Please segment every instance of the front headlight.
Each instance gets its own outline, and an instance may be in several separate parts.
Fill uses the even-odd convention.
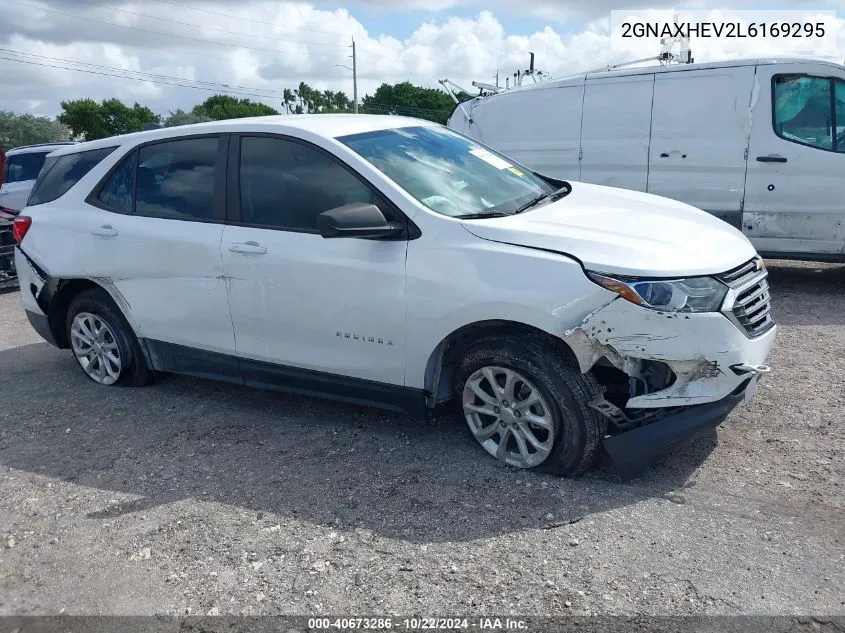
[[[620,277],[616,278],[588,271],[588,276],[591,280],[627,300],[638,305],[655,310],[699,313],[706,312],[719,312],[728,290],[727,286],[712,277],[699,277],[671,280],[655,280]]]

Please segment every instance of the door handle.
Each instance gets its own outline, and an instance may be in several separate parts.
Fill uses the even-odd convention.
[[[246,254],[267,254],[267,248],[253,241],[249,241],[244,243],[231,243],[228,249],[232,252]]]
[[[768,163],[786,163],[788,158],[777,155],[769,155],[767,156],[759,156],[755,159],[759,162]]]
[[[93,229],[91,232],[94,235],[105,237],[113,237],[118,235],[118,231],[110,225],[104,225]]]

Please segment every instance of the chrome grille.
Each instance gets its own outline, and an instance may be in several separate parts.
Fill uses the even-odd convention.
[[[759,336],[769,330],[774,324],[766,269],[759,258],[755,258],[734,269],[717,276],[724,283],[729,286],[730,290],[725,305],[725,314],[751,337]]]

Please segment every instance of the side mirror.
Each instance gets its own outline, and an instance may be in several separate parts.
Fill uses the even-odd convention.
[[[388,222],[379,208],[373,204],[359,203],[353,203],[331,209],[318,215],[317,220],[317,226],[322,237],[327,238],[352,237],[359,238],[376,238],[391,237],[401,234],[404,230],[404,226],[394,222]]]

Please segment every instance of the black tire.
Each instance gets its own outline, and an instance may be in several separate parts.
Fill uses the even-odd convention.
[[[475,440],[462,409],[462,395],[465,383],[475,372],[488,365],[507,368],[519,373],[536,386],[548,404],[555,427],[555,434],[551,451],[545,461],[529,469],[572,477],[580,475],[591,467],[600,451],[607,423],[600,413],[588,405],[601,394],[601,389],[591,376],[582,374],[564,346],[539,336],[526,335],[512,338],[492,337],[479,340],[466,351],[457,368],[453,387],[461,420]]]
[[[121,361],[121,370],[117,380],[112,386],[142,387],[151,384],[154,379],[154,373],[148,368],[137,339],[131,327],[115,303],[106,291],[100,288],[92,288],[79,293],[70,303],[65,324],[69,342],[72,322],[79,313],[86,312],[94,315],[105,323],[114,335]],[[78,361],[80,368],[89,379],[96,382],[83,368]]]

